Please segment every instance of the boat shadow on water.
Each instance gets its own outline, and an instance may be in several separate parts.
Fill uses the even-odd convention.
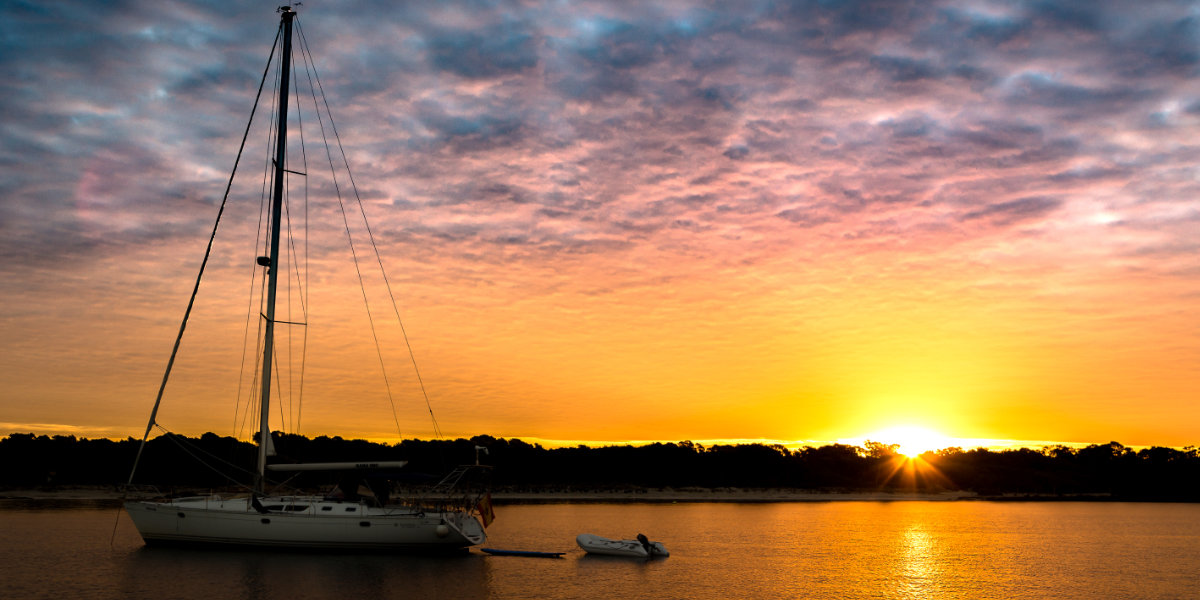
[[[283,552],[225,548],[218,552],[205,547],[175,547],[145,546],[128,553],[121,585],[131,597],[150,597],[151,592],[161,597],[173,597],[178,590],[171,591],[179,581],[187,581],[189,597],[257,598],[262,597],[359,597],[382,598],[394,597],[398,589],[410,597],[488,597],[491,568],[480,556],[464,552],[446,555],[424,555],[364,553],[349,554],[312,551]]]

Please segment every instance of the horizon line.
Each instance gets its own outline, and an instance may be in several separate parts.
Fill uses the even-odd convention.
[[[481,434],[435,437],[359,436],[321,433],[317,434],[296,434],[311,439],[322,436],[364,440],[369,442],[392,445],[411,439],[428,441],[462,439],[485,435],[498,439],[516,440],[549,448],[571,448],[583,445],[591,448],[615,446],[643,446],[655,444],[677,444],[689,442],[706,448],[719,445],[752,445],[781,446],[792,452],[807,447],[814,448],[838,444],[861,447],[867,441],[890,442],[860,437],[831,440],[806,439],[790,440],[767,438],[715,438],[674,440],[660,439],[601,440],[547,438],[535,436]],[[948,444],[933,451],[939,451],[956,447],[965,450],[980,449],[992,450],[1041,449],[1062,446],[1073,448],[1080,448],[1112,442],[1079,442],[1040,440],[1022,440],[999,438],[961,438],[947,437],[942,440]],[[120,441],[130,438],[139,440],[138,436],[117,434],[109,428],[94,428],[57,424],[32,424],[0,423],[3,438],[18,434],[43,435],[69,435],[90,439],[105,439]],[[1150,448],[1157,445],[1130,445],[1121,443],[1124,447],[1134,449]],[[239,439],[235,436],[204,432]]]

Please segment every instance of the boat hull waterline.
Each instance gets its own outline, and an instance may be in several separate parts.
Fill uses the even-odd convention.
[[[398,506],[379,507],[315,497],[261,498],[258,502],[272,511],[260,512],[248,498],[224,498],[213,496],[176,499],[166,502],[144,501],[125,502],[125,508],[147,545],[213,545],[327,550],[423,551],[454,551],[483,543],[487,538],[477,518],[460,511],[423,511],[412,507]]]

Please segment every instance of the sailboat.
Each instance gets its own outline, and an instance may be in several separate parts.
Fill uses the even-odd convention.
[[[255,258],[257,265],[267,269],[263,321],[256,469],[249,493],[216,494],[184,497],[126,500],[125,509],[147,545],[207,545],[324,550],[432,552],[461,550],[486,542],[485,525],[492,517],[490,498],[476,488],[461,487],[477,464],[460,467],[420,495],[394,503],[386,501],[388,494],[358,493],[354,485],[326,494],[280,494],[273,489],[267,475],[279,472],[338,471],[344,480],[354,481],[353,475],[377,474],[403,467],[405,461],[301,464],[269,464],[273,449],[269,425],[276,323],[276,299],[279,275],[281,231],[284,227],[285,174],[303,175],[287,169],[286,155],[293,24],[297,13],[289,6],[282,6],[276,47],[281,48],[279,61],[277,122],[274,127],[273,189],[270,208],[269,255]],[[157,425],[156,415],[196,296],[193,292],[149,421],[129,482],[131,486],[150,430]]]

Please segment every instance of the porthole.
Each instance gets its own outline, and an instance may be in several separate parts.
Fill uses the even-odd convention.
[[[270,522],[271,522],[269,518],[265,518],[261,519],[261,521],[262,524],[270,524]]]
[[[183,518],[186,516],[185,513],[182,512],[178,512],[177,515],[179,518]]]
[[[368,521],[362,521],[364,522],[360,522],[360,526],[363,527],[370,527],[371,525],[372,524]]]

